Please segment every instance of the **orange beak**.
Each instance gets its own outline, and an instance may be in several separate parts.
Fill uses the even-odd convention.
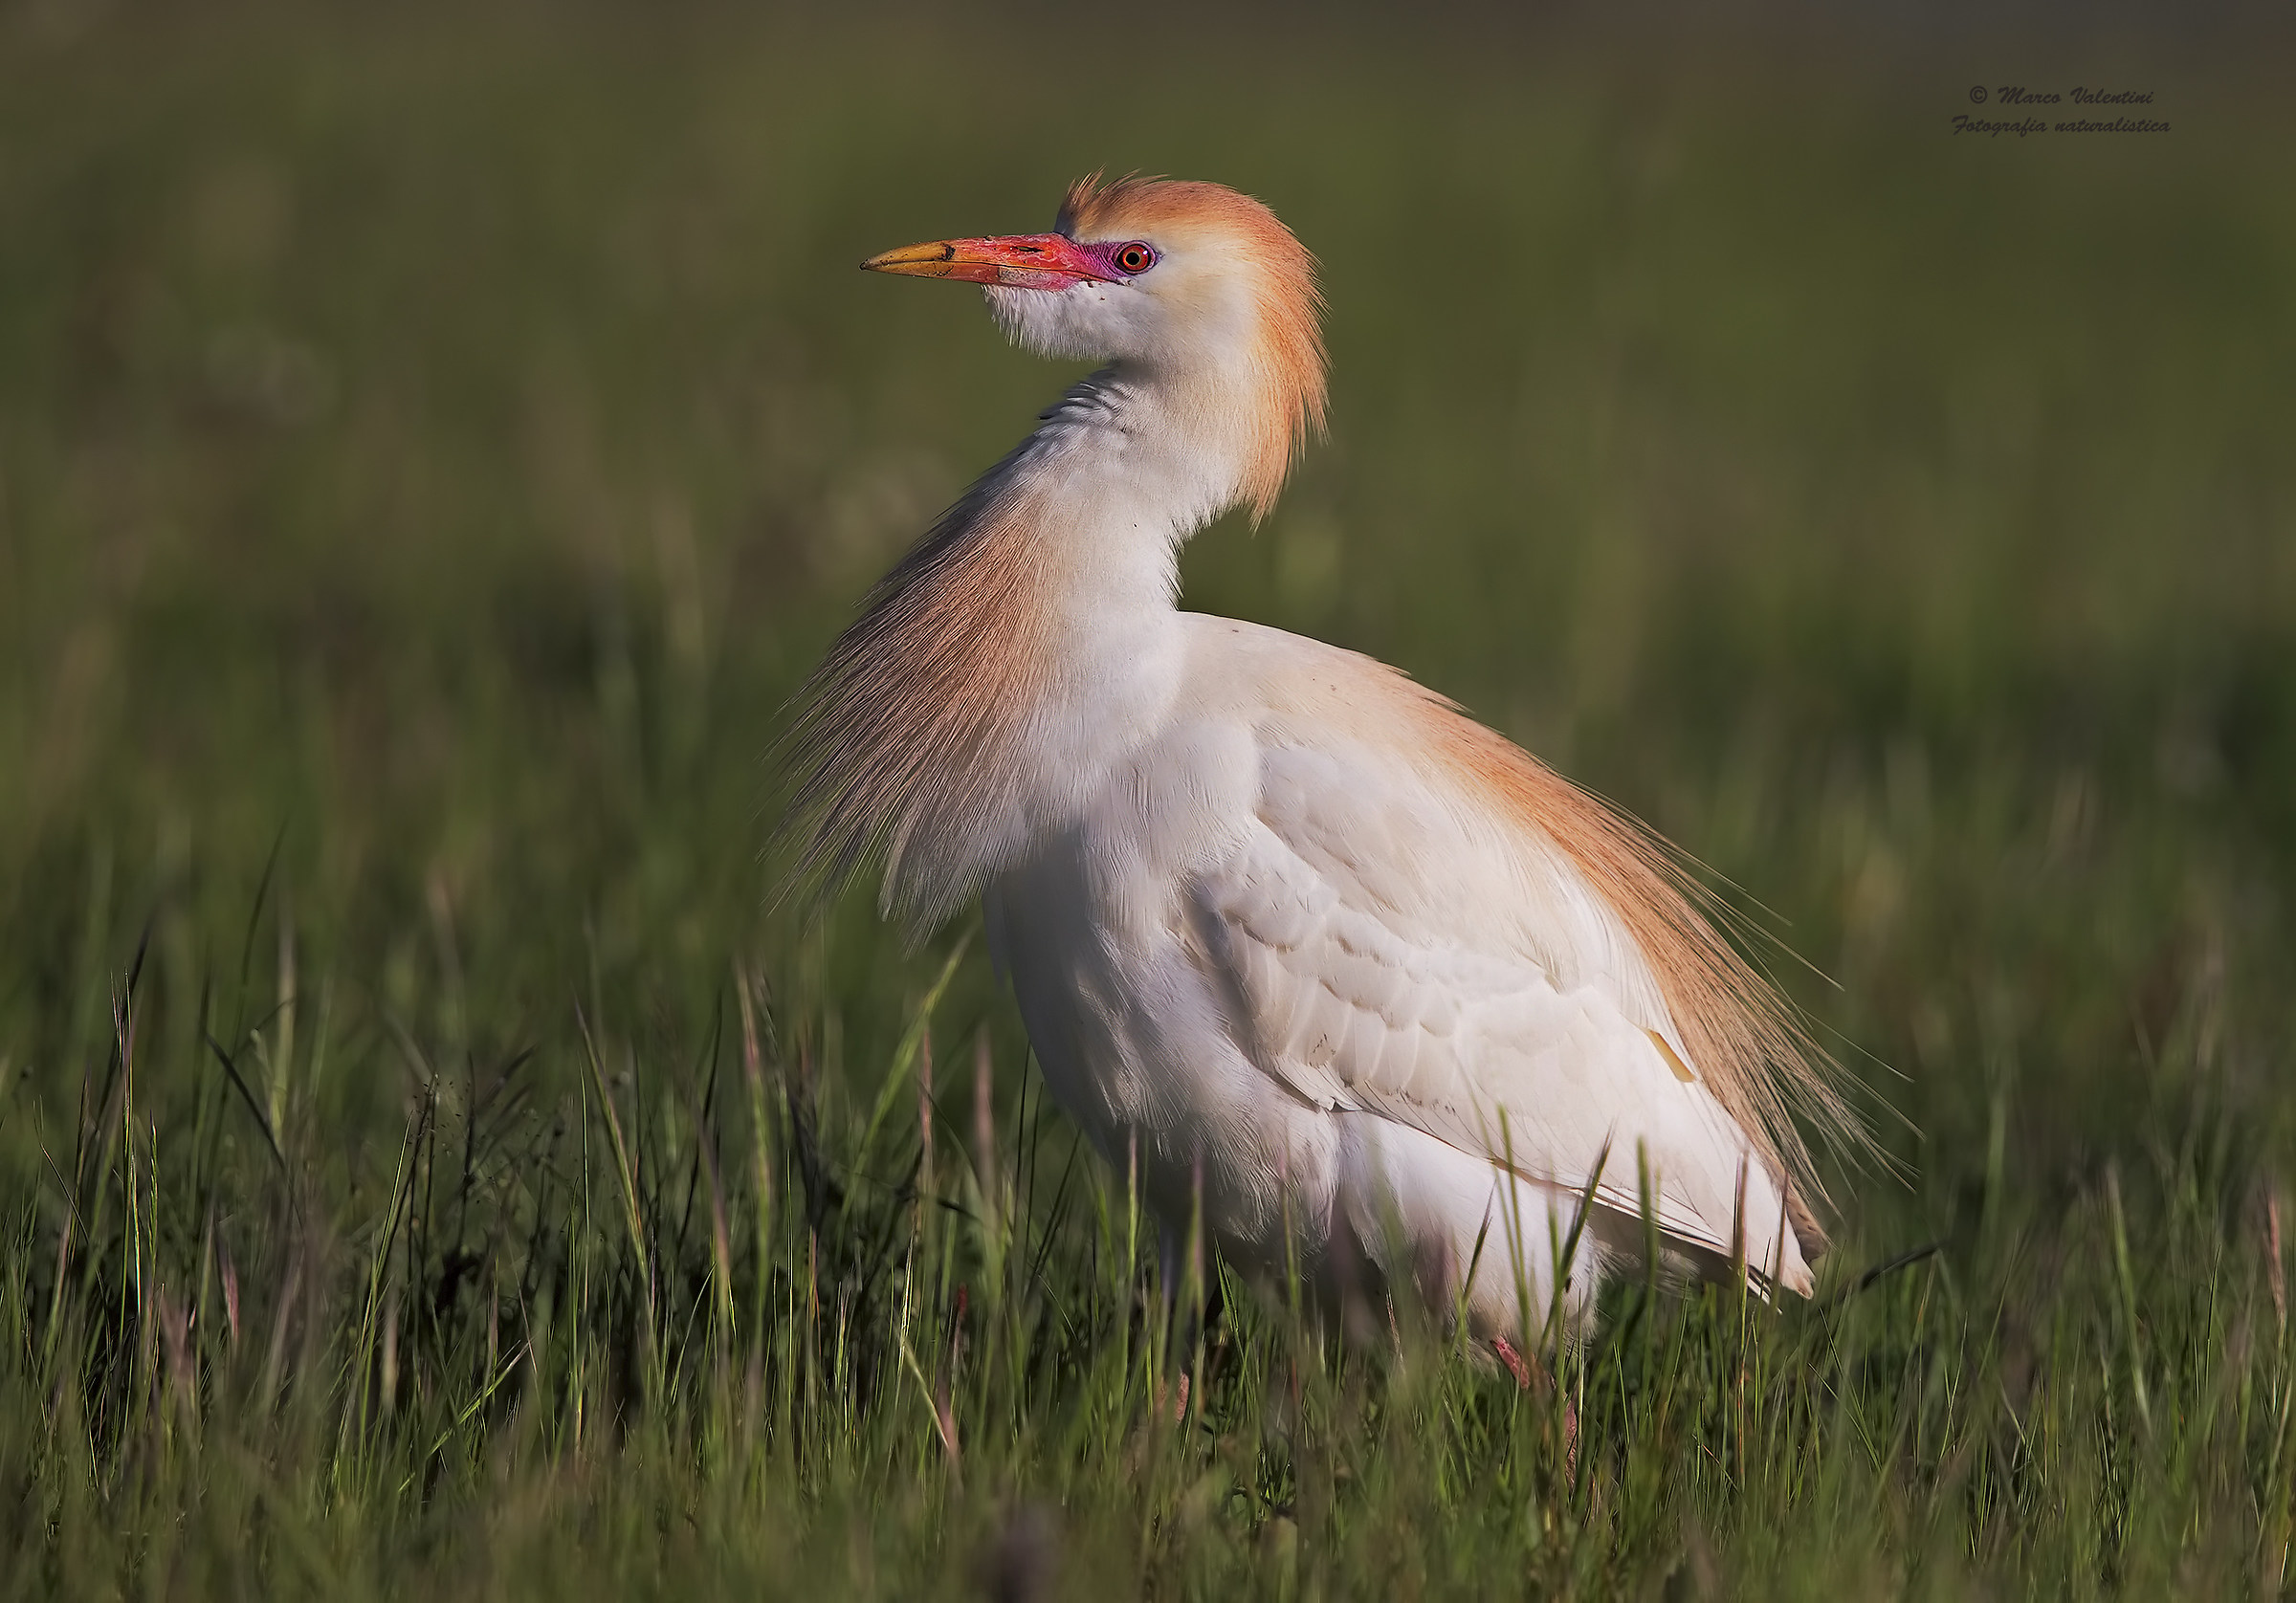
[[[1122,276],[1101,259],[1060,233],[958,239],[923,243],[883,253],[860,264],[867,271],[1045,290],[1059,290],[1080,281],[1120,282]]]

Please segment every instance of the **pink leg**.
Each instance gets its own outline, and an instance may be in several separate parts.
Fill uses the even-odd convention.
[[[1537,1381],[1537,1388],[1542,1394],[1550,1388],[1543,1367],[1520,1351],[1503,1335],[1490,1337],[1490,1345],[1494,1352],[1515,1379],[1518,1390],[1529,1391]],[[1578,1442],[1578,1425],[1575,1405],[1567,1395],[1560,1398],[1561,1414],[1567,1469],[1576,1475]]]
[[[1529,1362],[1504,1335],[1491,1337],[1490,1344],[1496,1355],[1511,1372],[1520,1390],[1530,1390],[1533,1383],[1533,1372]]]

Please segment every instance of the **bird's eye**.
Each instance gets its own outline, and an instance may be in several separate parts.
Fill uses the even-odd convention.
[[[1114,264],[1127,275],[1137,275],[1154,266],[1159,258],[1153,248],[1143,242],[1131,242],[1117,248],[1113,254]]]

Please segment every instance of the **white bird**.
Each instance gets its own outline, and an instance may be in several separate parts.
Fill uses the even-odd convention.
[[[1656,838],[1399,672],[1358,654],[1266,627],[1178,609],[1178,554],[1185,539],[1235,504],[1265,515],[1326,403],[1314,257],[1262,203],[1217,185],[1134,178],[1071,186],[1051,233],[923,243],[871,258],[869,271],[977,282],[1008,336],[1046,356],[1104,361],[952,507],[881,583],[811,680],[796,730],[795,819],[815,870],[836,878],[881,854],[884,910],[927,928],[980,895],[993,958],[1014,991],[1049,1091],[1120,1174],[1136,1160],[1144,1197],[1170,1232],[1198,1218],[1233,1262],[1265,1277],[1295,1271],[1326,1297],[1408,1285],[1499,1347],[1584,1324],[1601,1272],[1642,1264],[1652,1231],[1668,1268],[1810,1291],[1817,1189],[1790,1109],[1843,1130],[1844,1109],[1794,1018],[1692,906],[1693,889]]]

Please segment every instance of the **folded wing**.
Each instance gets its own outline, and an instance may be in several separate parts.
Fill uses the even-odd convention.
[[[1225,995],[1238,1044],[1262,1070],[1318,1106],[1359,1109],[1417,1130],[1528,1179],[1593,1196],[1625,1240],[1639,1239],[1647,1165],[1648,1206],[1667,1247],[1715,1273],[1741,1256],[1758,1277],[1806,1291],[1811,1283],[1777,1164],[1703,1081],[1652,970],[1629,930],[1565,850],[1476,793],[1471,779],[1407,742],[1333,739],[1329,724],[1299,739],[1276,717],[1263,727],[1255,816],[1240,845],[1188,885],[1192,937]]]

